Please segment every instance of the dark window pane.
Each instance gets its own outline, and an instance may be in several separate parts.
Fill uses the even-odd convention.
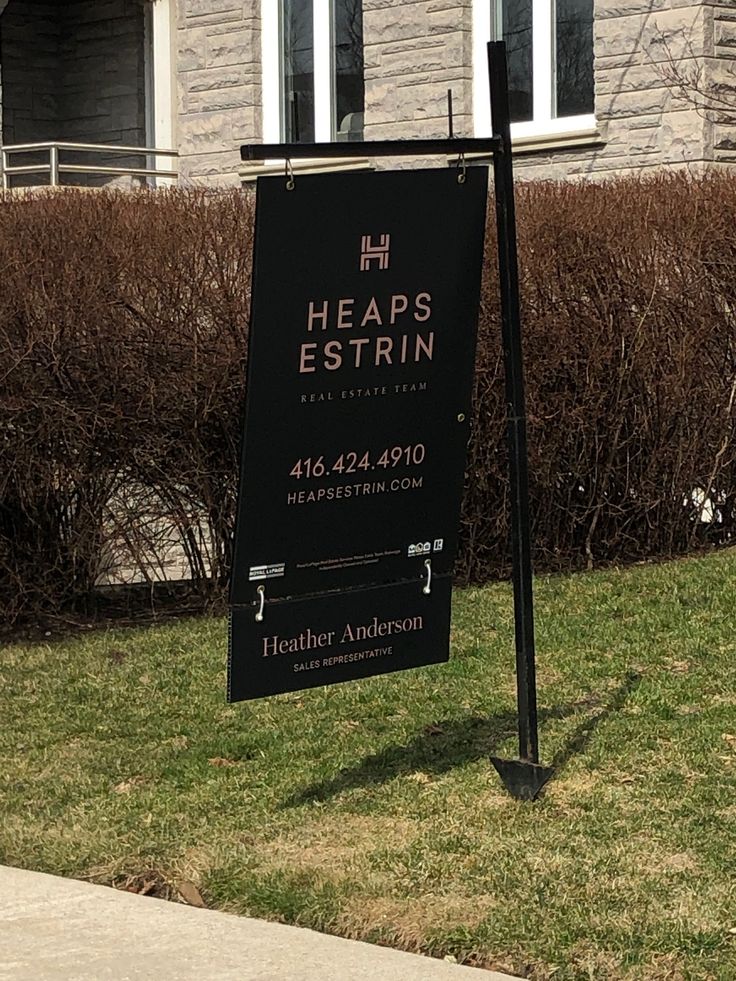
[[[558,117],[594,113],[593,36],[593,0],[557,0],[556,53],[557,86],[556,91]]]
[[[284,136],[285,142],[314,142],[315,137],[314,120],[314,56],[313,33],[313,0],[283,0],[282,7],[283,62],[282,95],[282,105]]]
[[[363,31],[362,0],[335,0],[335,91],[334,124],[339,140],[363,140],[364,90]]]
[[[532,44],[532,0],[504,0],[502,10],[502,36],[507,46],[507,54],[509,81],[510,117],[512,122],[528,121],[533,118]]]

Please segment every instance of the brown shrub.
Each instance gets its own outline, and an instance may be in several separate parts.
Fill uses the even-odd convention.
[[[252,198],[243,194],[190,192],[65,194],[5,199],[0,210],[0,366],[0,607],[12,615],[24,607],[47,609],[87,600],[102,571],[103,544],[111,540],[127,542],[130,561],[148,577],[168,535],[183,541],[189,576],[207,591],[226,576],[234,500],[250,282]]]
[[[0,608],[6,615],[83,603],[93,594],[112,541],[125,543],[129,561],[150,580],[172,537],[184,544],[185,572],[206,598],[218,595],[229,569],[249,305],[253,198],[241,192],[174,191],[151,193],[69,193],[3,199],[0,218]],[[538,570],[684,553],[704,539],[730,541],[736,497],[733,430],[736,369],[733,322],[736,305],[736,181],[723,175],[694,180],[677,175],[596,185],[537,184],[518,189],[519,243],[528,404],[532,520]],[[493,224],[492,210],[481,307],[474,429],[470,447],[458,572],[461,581],[481,581],[507,572],[509,562],[505,419]],[[703,496],[712,502],[712,522],[701,521]]]
[[[736,308],[736,180],[720,175],[697,180],[664,174],[654,179],[617,181],[596,185],[538,183],[521,187],[518,194],[519,251],[527,391],[531,510],[537,569],[549,569],[681,554],[706,537],[729,540],[734,518],[734,387],[736,383],[736,350],[733,327]],[[475,430],[471,444],[462,523],[463,545],[458,568],[463,579],[483,581],[507,566],[508,510],[498,303],[492,249],[487,258],[480,324]],[[713,522],[701,522],[703,497],[714,502]]]

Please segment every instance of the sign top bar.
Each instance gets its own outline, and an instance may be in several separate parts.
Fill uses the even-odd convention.
[[[241,159],[245,161],[257,161],[269,159],[296,159],[347,158],[419,156],[441,154],[449,155],[478,153],[483,154],[502,153],[502,141],[499,136],[484,138],[462,138],[387,140],[342,142],[263,144],[247,144],[240,147]]]

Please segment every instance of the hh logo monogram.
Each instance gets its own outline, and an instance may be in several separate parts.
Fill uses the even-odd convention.
[[[384,270],[389,268],[390,248],[390,234],[384,234],[379,237],[378,244],[374,244],[370,236],[362,236],[361,243],[360,271],[365,271],[369,270],[371,262],[377,262],[379,269]]]

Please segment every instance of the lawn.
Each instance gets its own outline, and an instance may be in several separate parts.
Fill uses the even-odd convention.
[[[724,552],[693,560],[536,581],[542,757],[559,768],[540,802],[519,804],[505,795],[487,757],[515,754],[512,606],[507,584],[456,592],[451,664],[232,706],[225,704],[226,625],[223,619],[189,620],[136,629],[90,630],[75,636],[5,647],[0,655],[0,862],[194,900],[201,894],[206,905],[504,970],[534,979],[736,979],[736,637],[733,629],[736,552]]]

